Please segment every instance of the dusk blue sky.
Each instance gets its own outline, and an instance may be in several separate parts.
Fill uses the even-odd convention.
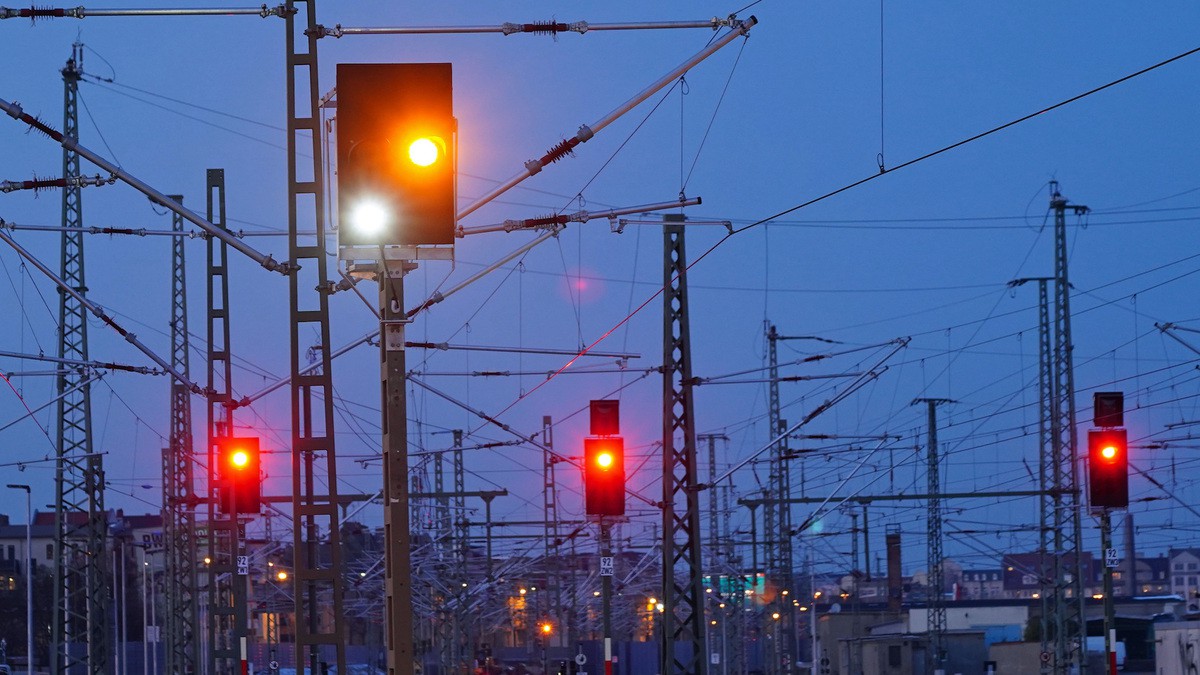
[[[721,226],[697,225],[686,234],[689,260],[710,251],[689,273],[694,375],[709,378],[763,366],[765,320],[781,332],[840,342],[785,342],[780,362],[911,338],[881,376],[811,423],[808,433],[901,436],[873,454],[830,443],[792,441],[811,452],[793,465],[794,491],[812,496],[925,492],[925,407],[909,405],[920,396],[954,399],[940,410],[944,486],[955,493],[1037,487],[1037,288],[1007,289],[1009,280],[1053,274],[1049,180],[1093,213],[1069,223],[1078,420],[1084,439],[1094,390],[1125,390],[1133,462],[1164,487],[1135,475],[1130,484],[1141,553],[1200,543],[1194,426],[1197,419],[1198,356],[1154,327],[1160,321],[1198,329],[1200,53],[778,218],[772,216],[849,184],[912,160],[1196,48],[1200,10],[1194,3],[873,2],[847,3],[764,0],[752,6],[703,2],[320,3],[321,24],[351,26],[494,25],[507,21],[668,21],[755,14],[760,24],[561,161],[461,222],[466,227],[550,214],[703,197],[688,218],[755,226],[726,239]],[[202,214],[206,168],[225,168],[230,225],[251,234],[286,230],[284,21],[274,17],[130,18],[0,20],[0,96],[61,129],[64,64],[76,39],[85,44],[80,142]],[[661,364],[662,299],[649,300],[662,284],[662,227],[632,223],[617,235],[602,218],[578,225],[417,318],[409,339],[458,344],[578,349],[617,327],[596,350],[638,352],[625,373],[564,374],[542,384],[567,357],[410,350],[409,365],[422,380],[530,435],[551,415],[558,451],[581,455],[588,399],[620,395],[631,485],[652,499],[660,499],[661,377],[643,371]],[[336,63],[451,61],[459,126],[459,203],[464,206],[583,125],[593,123],[709,43],[711,29],[557,35],[351,36],[319,42],[321,92],[332,89]],[[112,372],[92,389],[96,448],[107,453],[108,505],[140,513],[160,508],[160,448],[167,442],[167,379]],[[170,247],[165,237],[87,237],[88,295],[161,355],[167,356]],[[233,339],[238,393],[249,394],[287,371],[287,287],[284,279],[233,253]],[[335,362],[341,492],[378,490],[378,353],[363,346]],[[1036,500],[958,500],[947,504],[945,552],[970,567],[994,566],[1000,553],[1036,548]],[[55,352],[56,289],[2,246],[0,350]],[[697,430],[730,437],[720,448],[723,468],[743,461],[767,442],[765,383],[697,387]],[[540,518],[541,453],[529,446],[470,451],[468,489],[509,489],[493,506],[498,519]],[[54,501],[51,454],[52,407],[3,431],[1,469],[12,482],[31,482],[37,508]],[[456,283],[535,236],[531,233],[492,233],[459,239],[455,263],[427,262],[407,279],[408,307]],[[468,430],[468,445],[510,438],[455,406],[413,388],[409,411],[412,450],[448,448],[450,428]],[[61,148],[7,117],[0,119],[0,181],[60,175]],[[168,230],[171,220],[128,185],[84,189],[84,225]],[[281,390],[235,418],[264,437],[268,493],[287,489],[288,395]],[[872,553],[890,524],[904,532],[905,572],[925,568],[925,505],[902,503],[871,508]],[[193,379],[204,380],[204,243],[188,243]],[[0,219],[23,225],[59,225],[59,192],[0,194]],[[376,328],[362,300],[344,292],[333,298],[334,348]],[[783,384],[784,418],[798,421],[850,380]],[[889,349],[884,346],[781,370],[784,376],[865,371]],[[101,324],[91,322],[91,358],[140,365],[151,363]],[[808,537],[824,570],[848,568],[849,538]],[[10,380],[31,408],[52,398],[53,378],[27,375]],[[24,231],[17,239],[57,270],[59,235]],[[579,474],[559,466],[563,518],[580,517]],[[645,546],[660,516],[638,506],[621,535]],[[733,476],[738,497],[752,497],[765,481],[767,465],[751,463]],[[823,532],[848,531],[850,517],[836,508],[815,518]],[[0,397],[0,425],[20,417],[23,404],[8,388]],[[254,247],[286,259],[283,236],[247,238]],[[3,490],[0,512],[22,518],[21,494]],[[4,372],[50,369],[47,364],[3,359]],[[472,371],[526,371],[523,377],[466,377]],[[1088,546],[1098,548],[1094,519],[1085,518]],[[378,525],[379,507],[369,507],[356,518]],[[612,359],[585,358],[578,364],[612,369]],[[519,552],[542,544],[507,542],[500,549]],[[194,413],[200,440],[205,407],[197,399]],[[813,507],[797,506],[795,521],[809,519]],[[747,510],[737,509],[734,524],[746,528]],[[1200,348],[1200,334],[1178,334]],[[375,285],[359,286],[374,303]]]

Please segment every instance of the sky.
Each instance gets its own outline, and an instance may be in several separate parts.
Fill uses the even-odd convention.
[[[793,518],[814,524],[799,542],[829,572],[850,567],[846,496],[925,492],[925,408],[911,403],[926,396],[954,400],[938,409],[943,484],[951,492],[1029,490],[1037,484],[1037,289],[1008,287],[1009,280],[1053,275],[1049,182],[1091,213],[1068,218],[1079,437],[1085,437],[1093,391],[1124,390],[1135,474],[1130,483],[1140,554],[1200,544],[1195,442],[1197,354],[1154,327],[1163,321],[1198,330],[1200,179],[1197,175],[1200,54],[1185,57],[986,136],[976,136],[1195,49],[1200,7],[1188,2],[1162,2],[1153,13],[1126,3],[801,2],[763,0],[750,6],[709,2],[320,3],[319,22],[331,26],[458,26],[540,21],[637,22],[757,16],[759,24],[555,164],[465,219],[462,226],[701,197],[686,236],[694,375],[711,379],[764,366],[766,322],[783,335],[821,337],[780,343],[781,376],[842,376],[886,365],[885,371],[805,426],[807,433],[893,439],[791,442],[806,453],[791,467],[796,495],[832,497],[826,507],[797,506]],[[84,44],[80,143],[203,214],[205,169],[225,168],[229,221],[258,249],[286,259],[285,22],[273,16],[0,20],[0,97],[62,128],[62,68],[76,40]],[[531,436],[550,415],[558,452],[580,456],[589,399],[620,397],[631,487],[656,500],[660,490],[662,299],[661,215],[649,213],[615,233],[604,217],[577,224],[416,318],[409,339],[454,344],[636,353],[627,363],[589,355],[555,378],[570,357],[478,351],[409,351],[415,377]],[[585,124],[592,124],[709,44],[712,29],[520,35],[347,36],[319,41],[321,93],[331,91],[338,62],[451,62],[459,132],[459,205],[466,205]],[[105,454],[108,505],[141,514],[161,507],[160,456],[168,426],[167,379],[111,371],[92,390],[95,446]],[[170,248],[167,238],[93,235],[86,240],[88,296],[160,355],[168,355]],[[252,393],[287,372],[287,287],[284,279],[235,254],[231,278],[236,391]],[[51,407],[20,420],[54,395],[46,363],[0,358],[11,385],[0,397],[3,472],[33,486],[35,509],[53,503]],[[762,373],[696,387],[697,432],[728,437],[718,444],[720,472],[733,467],[734,497],[757,497],[768,468],[751,458],[769,441]],[[378,354],[361,346],[335,362],[340,492],[379,490]],[[967,567],[993,567],[1001,553],[1036,548],[1036,501],[971,499],[946,503],[944,552]],[[0,246],[1,350],[54,354],[58,295],[51,283]],[[541,453],[528,445],[468,451],[467,490],[509,489],[493,506],[496,519],[540,519]],[[424,262],[406,281],[407,306],[460,282],[534,237],[521,232],[471,235],[457,241],[454,262]],[[512,439],[469,412],[413,386],[408,410],[412,451],[447,449],[453,428],[467,431],[467,446]],[[169,230],[170,216],[121,183],[83,190],[84,225]],[[288,395],[283,390],[236,414],[237,425],[264,438],[267,493],[287,489]],[[62,149],[7,117],[0,121],[0,181],[59,176]],[[925,503],[900,502],[870,509],[873,556],[889,526],[903,532],[906,573],[925,567]],[[204,380],[204,243],[187,241],[192,378]],[[0,219],[21,225],[59,225],[59,192],[0,194]],[[783,418],[796,422],[845,389],[852,377],[782,383]],[[335,348],[377,328],[364,301],[344,292],[330,300]],[[90,322],[92,359],[153,365],[101,323]],[[58,234],[17,230],[15,239],[57,270]],[[660,516],[639,505],[620,536],[636,547],[648,544]],[[580,475],[559,465],[562,517],[580,517]],[[2,491],[0,513],[23,515],[21,494]],[[519,539],[499,545],[506,554],[541,548]],[[748,529],[747,509],[733,506],[733,527]],[[355,518],[381,524],[379,507],[367,507]],[[1096,523],[1088,517],[1084,541],[1097,550]],[[205,406],[197,399],[193,415],[201,433]],[[368,281],[359,287],[373,304],[377,289]],[[1200,348],[1200,335],[1178,332],[1179,337]]]

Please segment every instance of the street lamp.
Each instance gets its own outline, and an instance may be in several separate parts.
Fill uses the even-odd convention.
[[[33,606],[32,602],[33,574],[31,537],[32,523],[31,500],[31,486],[21,484],[8,484],[7,487],[11,489],[23,490],[26,494],[27,525],[26,529],[25,568],[27,599],[27,610],[26,614],[27,624],[27,671],[32,675],[34,662],[33,645]]]

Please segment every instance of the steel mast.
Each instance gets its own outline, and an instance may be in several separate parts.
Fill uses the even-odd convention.
[[[51,640],[56,652],[51,659],[52,674],[64,675],[82,665],[91,675],[102,675],[110,669],[108,622],[109,603],[106,542],[107,526],[104,504],[104,481],[102,457],[93,451],[89,378],[85,368],[63,369],[57,379],[57,442],[54,617]],[[79,155],[64,146],[61,254],[60,278],[79,294],[86,294]],[[81,299],[60,290],[58,358],[88,361],[87,309]],[[78,83],[82,75],[82,44],[76,42],[62,73],[65,88],[63,136],[78,141]],[[71,644],[82,642],[87,648],[83,657],[71,655]]]
[[[790,450],[788,445],[787,424],[782,418],[778,368],[778,342],[787,338],[779,335],[774,324],[768,322],[766,335],[769,373],[768,422],[769,428],[768,437],[779,439],[771,453],[768,490],[772,501],[764,505],[764,556],[768,578],[776,587],[775,603],[780,614],[779,629],[770,649],[771,663],[783,673],[791,673],[796,643],[796,624],[795,609],[790,595],[794,590],[791,503]]]
[[[1087,206],[1069,204],[1059,191],[1058,181],[1050,181],[1050,206],[1055,215],[1055,287],[1053,351],[1054,355],[1053,394],[1051,409],[1051,440],[1054,511],[1054,579],[1055,671],[1061,675],[1073,672],[1086,673],[1084,642],[1086,635],[1083,592],[1082,529],[1081,499],[1076,458],[1077,438],[1075,415],[1072,343],[1070,325],[1068,262],[1065,215],[1068,209],[1081,216],[1089,211]]]
[[[327,272],[324,167],[319,108],[316,7],[315,0],[288,0],[285,8],[287,67],[288,161],[288,194],[289,262],[300,268],[289,275],[292,496],[295,569],[296,667],[319,673],[322,645],[333,649],[338,674],[346,671],[346,638],[342,620],[344,573],[338,505],[337,459],[335,449],[334,398],[328,296],[331,290]],[[315,237],[302,235],[300,223],[315,223]],[[319,342],[312,350],[304,348],[300,341],[317,334]],[[310,352],[320,365],[315,369],[308,368]]]
[[[168,444],[163,456],[163,523],[167,542],[164,592],[166,607],[166,673],[195,673],[200,671],[196,561],[197,555],[195,512],[196,503],[190,392],[185,384],[173,379],[170,385],[170,420]],[[172,367],[189,379],[189,336],[187,318],[185,239],[183,232],[183,217],[172,212],[172,262],[170,334]],[[181,204],[183,196],[173,194],[172,199]]]
[[[705,644],[704,599],[701,553],[701,513],[698,487],[696,441],[686,278],[685,219],[682,214],[666,214],[664,218],[663,413],[663,538],[662,542],[663,596],[662,629],[660,639],[660,674],[706,675],[708,658]],[[683,642],[681,653],[675,653],[676,642]]]

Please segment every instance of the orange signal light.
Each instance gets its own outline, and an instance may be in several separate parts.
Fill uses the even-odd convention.
[[[433,165],[441,159],[444,153],[443,149],[444,145],[440,138],[432,137],[420,137],[410,143],[407,150],[409,160],[414,164],[421,167],[427,167]]]
[[[549,623],[541,623],[540,629],[542,633],[548,635],[553,631],[553,626]]]

